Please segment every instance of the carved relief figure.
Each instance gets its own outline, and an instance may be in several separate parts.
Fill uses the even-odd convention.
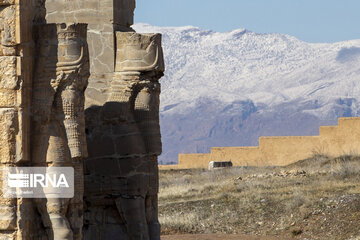
[[[88,50],[86,40],[87,24],[48,24],[37,26],[37,46],[38,54],[33,84],[32,104],[33,108],[32,138],[32,162],[34,166],[75,167],[75,195],[73,199],[52,198],[49,194],[47,199],[37,199],[36,204],[42,218],[43,224],[46,227],[49,239],[82,239],[83,211],[83,170],[82,161],[87,155],[85,132],[84,101],[84,92],[88,83],[89,71],[89,65]]]
[[[116,32],[117,45],[116,60],[116,69],[111,84],[109,97],[104,105],[87,109],[87,121],[89,149],[89,157],[85,162],[85,200],[88,212],[86,219],[85,239],[90,240],[114,239],[135,240],[160,240],[160,225],[158,221],[158,204],[157,200],[158,188],[158,171],[157,156],[161,154],[161,140],[159,120],[159,103],[160,85],[158,81],[163,74],[164,66],[160,34],[139,34],[132,32]],[[97,216],[101,216],[102,220]]]
[[[159,105],[160,85],[158,81],[163,75],[164,65],[161,43],[161,34],[148,34],[124,33],[118,32],[116,35],[117,39],[116,70],[112,84],[109,102],[122,102],[126,107],[118,116],[122,117],[126,116],[125,122],[129,123],[134,122],[140,135],[137,135],[137,146],[143,146],[142,151],[129,153],[128,151],[118,153],[124,159],[119,161],[119,167],[122,174],[133,185],[128,185],[126,189],[119,190],[119,196],[115,201],[120,214],[124,220],[127,233],[130,239],[141,239],[160,240],[160,225],[158,221],[158,204],[157,200],[158,188],[158,173],[157,156],[161,154],[161,138],[159,120]],[[121,142],[116,143],[121,145],[128,141],[126,135]],[[135,164],[132,169],[127,168],[125,164]]]

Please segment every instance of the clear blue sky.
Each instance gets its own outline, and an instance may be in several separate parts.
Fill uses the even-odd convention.
[[[286,33],[308,42],[333,42],[354,39],[360,39],[360,0],[136,0],[137,6],[135,14],[135,22],[142,22],[160,26],[178,26],[191,25],[206,29],[224,32],[239,28],[246,28],[252,31],[263,33]]]

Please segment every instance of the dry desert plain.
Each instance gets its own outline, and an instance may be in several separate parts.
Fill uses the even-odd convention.
[[[160,172],[159,216],[162,227],[162,240],[181,240],[250,239],[297,239],[356,240],[360,239],[360,157],[350,155],[335,157],[320,155],[314,155],[313,157],[284,167],[236,167],[211,171],[203,169],[183,170],[165,170]]]

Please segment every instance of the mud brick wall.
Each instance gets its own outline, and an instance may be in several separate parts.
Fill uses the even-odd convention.
[[[360,117],[352,118],[339,118],[337,126],[321,126],[319,136],[294,136],[272,137],[260,137],[258,147],[213,147],[210,154],[179,154],[179,164],[171,166],[160,166],[160,169],[191,168],[207,168],[210,161],[232,161],[235,166],[281,166],[293,163],[310,157],[316,154],[323,154],[333,156],[338,156],[347,154],[351,154],[355,155],[360,154]]]

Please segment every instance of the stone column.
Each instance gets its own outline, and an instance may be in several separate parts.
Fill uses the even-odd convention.
[[[130,94],[128,114],[132,115],[141,133],[141,139],[145,147],[145,154],[141,159],[142,164],[134,171],[129,171],[127,176],[130,180],[133,174],[137,172],[139,184],[135,184],[129,188],[133,190],[129,192],[123,192],[116,201],[119,212],[125,220],[126,224],[127,232],[131,239],[145,239],[156,240],[160,239],[160,225],[158,221],[158,204],[157,200],[158,188],[158,170],[157,157],[161,154],[162,148],[159,120],[160,90],[160,85],[158,81],[163,75],[164,70],[164,65],[160,34],[144,34],[116,32],[117,46],[115,76],[112,84],[124,85]],[[135,206],[139,212],[137,216],[130,214]],[[111,91],[109,100],[112,101],[115,94]],[[125,168],[125,163],[119,167]],[[135,189],[142,190],[137,193]],[[118,142],[117,144],[121,145],[124,143]],[[142,208],[145,212],[140,212]],[[134,159],[129,158],[130,162]]]
[[[94,107],[87,109],[87,120],[89,151],[89,158],[85,163],[85,200],[88,205],[86,222],[89,230],[85,233],[85,239],[106,239],[106,236],[120,236],[113,239],[148,240],[160,240],[160,226],[157,213],[158,173],[157,156],[161,154],[161,139],[159,121],[159,103],[160,85],[158,81],[163,74],[164,66],[160,34],[143,34],[116,32],[117,43],[116,66],[107,102],[101,107]],[[111,218],[112,222],[99,221],[99,213],[103,220]]]
[[[35,21],[39,21],[44,14],[44,9],[39,1],[0,0],[0,162],[2,167],[28,166],[30,163],[29,135],[30,123],[31,88],[32,84],[33,50],[32,28]],[[0,239],[30,239],[34,237],[41,236],[41,231],[37,231],[36,216],[30,199],[7,199],[0,196]]]
[[[89,61],[86,37],[87,33],[87,24],[49,24],[37,26],[37,50],[38,54],[34,79],[32,99],[33,108],[32,143],[32,166],[52,167],[75,167],[75,196],[71,199],[58,198],[36,199],[36,204],[47,232],[48,239],[69,239],[82,240],[83,212],[83,158],[87,158],[86,137],[85,139],[84,93],[87,86],[89,74]]]

